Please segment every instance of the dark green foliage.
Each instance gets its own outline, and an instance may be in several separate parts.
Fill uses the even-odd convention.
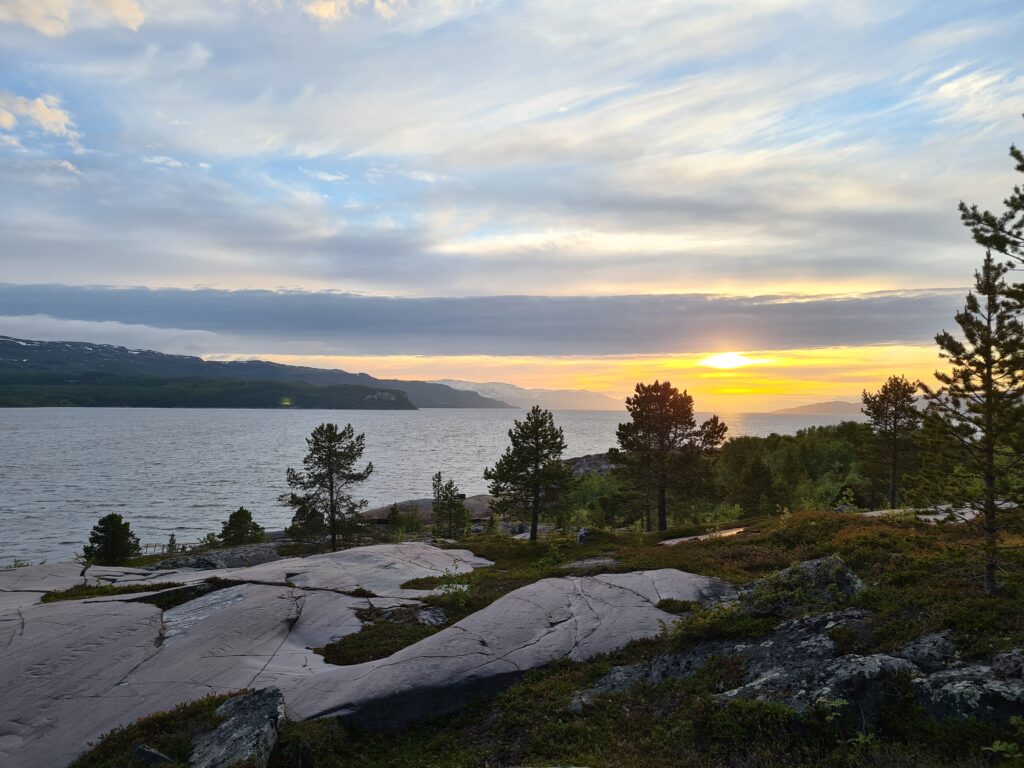
[[[656,499],[658,531],[667,530],[667,496],[670,482],[704,477],[701,458],[722,443],[727,427],[715,416],[698,426],[693,416],[693,399],[685,390],[681,393],[668,382],[655,381],[653,385],[637,384],[634,395],[625,400],[631,421],[618,425],[617,438],[621,452],[616,457],[636,486],[649,489],[649,495]]]
[[[290,408],[406,410],[415,409],[404,392],[353,385],[317,386],[300,382],[244,381],[146,376],[125,377],[87,372],[70,374],[34,373],[5,373],[0,384],[0,407],[133,407],[186,408]]]
[[[300,503],[293,506],[295,510],[290,525],[285,529],[285,533],[288,537],[317,551],[325,546],[328,536],[328,528],[326,519],[322,512],[305,503]]]
[[[903,376],[889,376],[877,393],[871,393],[866,390],[862,392],[863,411],[868,419],[877,444],[873,449],[880,463],[888,469],[889,478],[888,489],[889,508],[897,508],[899,483],[903,468],[904,457],[912,448],[912,438],[918,431],[922,417],[915,404],[919,382],[911,382]]]
[[[128,522],[124,520],[120,514],[112,513],[101,518],[91,531],[88,544],[83,549],[83,555],[86,561],[101,565],[119,565],[140,553],[139,539],[134,535]]]
[[[432,533],[435,538],[446,539],[458,539],[465,535],[470,525],[470,518],[468,510],[463,502],[463,496],[452,479],[445,481],[441,472],[437,472],[432,479],[433,496],[432,503]]]
[[[300,540],[309,541],[325,529],[329,536],[331,551],[337,551],[339,538],[350,540],[363,526],[364,522],[360,512],[366,505],[366,500],[357,500],[348,492],[352,486],[366,480],[374,470],[371,462],[361,469],[356,467],[365,449],[365,434],[355,434],[351,423],[340,429],[336,424],[324,423],[317,427],[306,440],[308,449],[303,461],[303,473],[288,467],[287,481],[293,492],[281,496],[281,501],[295,509],[291,530]]]
[[[935,337],[941,356],[952,366],[949,373],[937,371],[938,388],[922,387],[929,404],[926,416],[930,432],[938,438],[932,445],[939,450],[953,450],[958,471],[936,486],[937,501],[969,506],[980,515],[983,530],[984,574],[987,591],[994,596],[998,589],[1000,522],[999,503],[1020,503],[1022,482],[1021,463],[1024,459],[1021,426],[1024,421],[1024,327],[1019,319],[1017,305],[1007,297],[1006,267],[995,263],[988,252],[981,270],[976,272],[975,291],[968,293],[964,309],[955,316],[962,338],[945,331]]]
[[[222,525],[222,530],[219,537],[224,546],[233,546],[259,542],[265,539],[265,529],[253,521],[251,512],[244,507],[239,507]]]
[[[221,722],[215,711],[222,703],[235,694],[211,696],[181,705],[168,712],[154,714],[104,735],[97,745],[73,762],[69,768],[144,768],[145,764],[133,752],[135,745],[142,744],[163,753],[174,760],[174,766],[185,767],[192,749],[192,738],[216,727]]]
[[[539,517],[542,508],[554,506],[559,500],[561,493],[570,486],[572,478],[571,470],[560,460],[566,447],[562,429],[555,426],[551,412],[534,405],[523,421],[517,420],[509,431],[510,445],[494,467],[485,470],[484,475],[489,482],[490,493],[496,497],[495,509],[500,512],[527,515],[531,521],[530,542],[536,542]]]
[[[386,657],[439,631],[443,627],[424,625],[415,619],[415,608],[391,610],[386,613],[376,608],[358,610],[356,614],[364,623],[360,631],[345,636],[321,648],[315,649],[328,663],[342,666],[362,663]]]

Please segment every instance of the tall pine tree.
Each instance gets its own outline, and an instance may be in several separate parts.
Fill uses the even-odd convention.
[[[674,478],[691,469],[703,453],[721,444],[728,428],[715,416],[698,426],[694,418],[693,399],[685,390],[681,393],[668,382],[655,381],[651,386],[638,382],[633,396],[627,398],[626,405],[632,421],[618,425],[617,436],[620,449],[636,467],[642,468],[657,498],[658,531],[667,530],[667,489]]]
[[[960,206],[961,220],[970,229],[975,240],[989,251],[994,251],[1020,263],[1024,263],[1024,186],[1016,185],[1008,198],[1004,200],[1005,211],[998,214],[961,202]],[[1011,144],[1010,155],[1015,162],[1017,172],[1024,174],[1024,152]]]
[[[965,506],[979,514],[982,523],[985,591],[992,596],[998,592],[1000,517],[1002,505],[1020,503],[1020,468],[1024,457],[1020,431],[1024,410],[1024,360],[1024,328],[1018,318],[1015,302],[1007,298],[1006,266],[995,262],[988,250],[981,270],[975,273],[975,290],[968,293],[964,309],[955,316],[962,338],[945,331],[935,336],[942,357],[950,362],[950,372],[935,372],[939,387],[921,386],[929,405],[925,416],[930,431],[937,436],[937,443],[954,451],[964,482],[946,485],[960,494],[947,500]]]

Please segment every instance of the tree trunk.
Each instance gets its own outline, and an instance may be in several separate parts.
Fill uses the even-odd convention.
[[[891,447],[890,462],[889,493],[889,509],[896,509],[897,505],[897,479],[898,475],[897,468],[897,448],[895,444]]]
[[[663,531],[667,530],[666,497],[666,484],[662,482],[658,487],[658,530]]]
[[[990,446],[986,448],[984,485],[985,489],[983,529],[984,533],[984,578],[986,595],[995,596],[998,592],[997,570],[998,566],[997,535],[998,537],[995,479],[994,449]]]
[[[537,542],[540,501],[539,493],[534,493],[532,501],[532,507],[531,522],[530,537],[529,541],[533,543]]]

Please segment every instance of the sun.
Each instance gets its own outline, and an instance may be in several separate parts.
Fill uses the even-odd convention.
[[[699,361],[699,365],[719,369],[732,369],[752,365],[763,364],[769,362],[767,358],[750,358],[740,353],[732,352],[727,352],[710,356]]]

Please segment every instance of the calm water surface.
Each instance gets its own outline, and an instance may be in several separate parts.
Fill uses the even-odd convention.
[[[300,467],[307,434],[324,421],[349,422],[366,434],[366,459],[373,461],[376,471],[360,490],[372,507],[430,495],[432,473],[441,470],[469,494],[487,492],[482,472],[503,453],[512,421],[524,414],[515,410],[328,411],[302,410],[40,408],[36,409],[0,409],[0,566],[18,559],[33,561],[69,559],[79,551],[96,519],[112,511],[124,515],[144,543],[164,543],[172,531],[180,542],[194,541],[213,530],[239,505],[246,506],[267,529],[280,529],[289,523],[290,513],[275,500],[285,489],[285,467]],[[569,456],[603,452],[615,444],[614,433],[625,412],[564,411],[555,413],[556,421],[565,431]],[[838,423],[842,417],[765,414],[723,415],[732,436],[790,433],[808,425]]]

